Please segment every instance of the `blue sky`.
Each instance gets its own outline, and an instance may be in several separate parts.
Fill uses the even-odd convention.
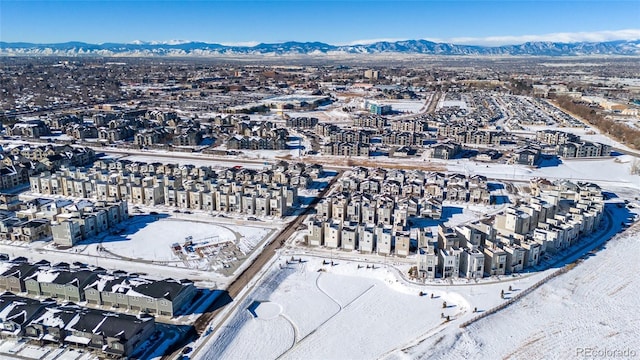
[[[98,1],[60,1],[0,0],[0,41],[15,42],[19,41],[45,43],[79,41],[95,43],[114,42],[188,40],[230,44],[254,44],[259,42],[318,41],[334,44],[361,43],[379,39],[426,39],[464,44],[498,45],[540,40],[561,41],[628,39],[640,39],[640,1],[520,1],[516,0],[498,1],[418,1],[207,1],[203,0],[175,1]]]

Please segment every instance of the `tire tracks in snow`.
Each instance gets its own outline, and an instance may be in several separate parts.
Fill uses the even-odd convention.
[[[354,303],[372,289],[376,285],[373,284],[345,305],[344,306],[337,300],[322,288],[319,284],[319,280],[322,274],[320,273],[316,279],[315,283],[317,288],[320,292],[326,296],[339,307],[339,310],[329,317],[315,328],[311,332],[295,342],[292,347],[276,358],[281,359],[289,353],[297,348],[306,340],[317,331],[338,315],[344,310]],[[291,322],[292,326],[294,326],[294,334],[296,328],[292,321],[287,318],[287,320]],[[296,339],[299,336],[295,336]]]

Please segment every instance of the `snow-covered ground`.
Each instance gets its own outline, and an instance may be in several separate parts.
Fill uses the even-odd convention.
[[[443,336],[433,336],[416,347],[389,357],[395,359],[411,359],[427,357],[431,359],[491,359],[506,358],[519,359],[534,358],[565,359],[591,357],[598,358],[633,357],[640,356],[640,314],[637,310],[640,305],[640,299],[637,295],[637,290],[640,286],[640,279],[637,275],[640,270],[640,264],[635,260],[640,254],[639,240],[640,228],[636,227],[608,242],[604,249],[594,254],[570,272],[553,279],[510,307],[475,323],[463,330],[457,329]],[[612,351],[635,351],[633,356],[615,356]],[[608,355],[587,356],[587,351],[609,351]]]
[[[319,122],[342,123],[352,123],[351,115],[348,113],[343,111],[341,107],[343,105],[335,104],[330,106],[332,108],[320,108],[316,110],[310,111],[306,111],[284,110],[283,112],[288,116],[292,118],[297,117],[313,117],[318,118]],[[346,106],[353,106],[357,108],[360,106],[356,101],[346,104]]]
[[[287,359],[358,359],[377,358],[391,353],[399,346],[409,346],[415,341],[447,326],[441,315],[449,316],[452,322],[470,318],[474,307],[482,311],[501,303],[500,290],[508,287],[507,283],[488,282],[471,286],[466,283],[455,285],[445,282],[429,285],[410,284],[399,277],[397,270],[380,265],[368,270],[364,262],[336,260],[337,266],[323,265],[325,259],[301,255],[305,262],[286,264],[289,254],[281,256],[256,289],[245,298],[229,321],[205,346],[205,350],[198,354],[198,359],[282,358]],[[279,316],[266,319],[254,315],[250,310],[254,301],[266,301],[279,305],[281,312]],[[527,287],[550,271],[506,278],[517,292]],[[426,294],[419,296],[420,290]],[[445,301],[448,307],[442,308]]]
[[[380,101],[384,105],[390,105],[393,111],[401,112],[402,113],[417,114],[425,111],[428,104],[426,104],[424,100],[389,100],[385,99]]]
[[[386,269],[367,270],[374,275],[366,277],[357,276],[356,263],[342,263],[334,267],[322,265],[322,261],[313,258],[303,263],[298,263],[274,269],[259,288],[248,297],[216,340],[211,342],[211,346],[201,357],[205,359],[267,359],[282,356],[293,359],[371,358],[390,350],[393,343],[408,341],[418,334],[438,326],[443,321],[440,316],[443,311],[452,316],[466,311],[468,307],[463,300],[443,293],[441,298],[418,297],[418,292],[393,288],[395,280]],[[253,315],[248,309],[253,301],[266,301],[279,305],[282,309],[280,316],[266,319]],[[451,308],[442,309],[442,302],[447,299]],[[285,262],[281,258],[280,265]],[[332,346],[324,346],[328,342]]]
[[[266,167],[266,165],[262,163],[248,163],[239,161],[237,157],[231,157],[227,160],[220,160],[219,156],[215,159],[207,158],[207,154],[193,153],[188,153],[189,158],[174,157],[170,159],[160,159],[156,156],[153,155],[153,152],[167,156],[172,154],[170,152],[150,150],[146,150],[145,153],[149,152],[149,155],[131,155],[124,157],[118,156],[119,159],[123,159],[131,161],[140,162],[151,163],[160,161],[164,163],[172,163],[180,165],[209,166],[221,168],[226,168],[240,165],[243,167],[253,169],[262,169]],[[289,150],[277,155],[285,155],[289,153]],[[259,158],[257,155],[255,158]]]
[[[152,215],[137,216],[129,220],[124,235],[106,235],[101,238],[100,246],[109,254],[116,257],[143,260],[170,266],[205,269],[215,269],[213,258],[220,253],[224,253],[221,246],[237,248],[244,256],[249,253],[269,234],[269,229],[256,227],[215,224],[202,222],[177,219],[172,217],[151,221]],[[104,254],[102,249],[92,246],[86,246],[81,252],[93,255],[99,255]],[[181,249],[174,249],[173,244],[178,244]],[[186,246],[186,242],[192,242],[190,246]],[[79,248],[72,250],[77,252]]]

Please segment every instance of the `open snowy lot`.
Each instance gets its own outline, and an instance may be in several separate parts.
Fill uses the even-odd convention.
[[[265,239],[274,234],[275,230],[269,228],[216,223],[169,217],[157,217],[153,215],[137,215],[128,220],[121,234],[105,234],[94,239],[90,239],[67,251],[78,252],[94,256],[134,261],[171,267],[212,271],[236,267],[252,253]]]
[[[444,321],[439,315],[444,311],[452,317],[469,309],[463,300],[444,294],[438,299],[419,297],[416,292],[391,288],[395,281],[385,269],[368,270],[375,275],[368,277],[355,276],[356,263],[344,263],[333,267],[323,265],[319,259],[313,259],[305,262],[285,265],[283,269],[276,268],[269,274],[260,287],[248,297],[230,322],[202,357],[206,359],[275,358],[281,356],[292,359],[371,358],[390,350],[393,344],[406,342],[418,334],[438,326]],[[275,307],[279,314],[274,316],[273,311],[267,316],[261,316],[260,308],[265,306]],[[451,308],[442,309],[442,299],[448,299]],[[342,274],[339,267],[349,267],[349,274]],[[324,346],[328,340],[333,345]],[[255,301],[263,302],[256,306]],[[318,271],[321,267],[327,271]]]
[[[228,262],[234,261],[249,254],[269,233],[269,229],[256,227],[215,224],[196,221],[191,221],[172,218],[165,218],[149,222],[150,216],[137,216],[129,220],[124,235],[109,235],[101,239],[100,248],[95,250],[99,253],[104,252],[115,257],[151,261],[159,264],[182,267],[215,270],[227,264],[218,255],[226,252],[237,256]]]
[[[385,99],[380,102],[384,105],[390,105],[393,111],[402,113],[411,114],[417,114],[425,111],[428,105],[424,100],[391,100]]]
[[[226,168],[236,166],[240,164],[243,167],[251,169],[261,169],[265,168],[265,164],[261,163],[249,163],[240,161],[236,158],[229,157],[229,160],[224,160],[207,158],[207,154],[193,153],[189,153],[187,157],[173,157],[169,160],[162,159],[162,161],[182,165],[207,166],[222,168]],[[158,157],[153,155],[156,153],[166,157],[170,157],[172,153],[160,151],[148,150],[144,152],[150,155],[130,155],[124,157],[120,156],[117,158],[124,160],[149,163],[158,162]]]
[[[573,270],[550,281],[510,307],[475,323],[463,330],[457,329],[442,336],[433,336],[408,352],[395,354],[390,358],[407,359],[427,357],[437,359],[463,358],[468,359],[520,359],[544,357],[550,359],[584,358],[587,351],[610,351],[609,356],[591,356],[601,358],[616,358],[611,351],[633,351],[636,355],[630,357],[640,356],[640,313],[636,310],[640,305],[637,290],[640,286],[640,280],[637,275],[640,267],[635,259],[640,255],[638,240],[640,228],[636,227],[608,242],[603,250],[593,253]]]
[[[473,286],[463,282],[458,285],[446,282],[428,285],[409,283],[395,269],[378,264],[369,269],[366,262],[336,260],[332,267],[326,259],[302,255],[303,262],[286,262],[291,256],[282,255],[254,290],[242,302],[226,324],[203,345],[204,349],[194,358],[201,359],[276,359],[367,359],[385,356],[443,329],[474,316],[473,308],[484,311],[506,300],[500,299],[500,291],[512,285],[515,292],[524,289],[553,270],[505,278],[506,282],[489,281]],[[451,317],[448,324],[442,315]]]

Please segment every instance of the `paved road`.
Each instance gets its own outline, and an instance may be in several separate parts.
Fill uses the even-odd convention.
[[[438,92],[433,94],[430,100],[430,102],[426,110],[426,113],[434,113],[438,104],[440,100],[444,95],[442,92]]]

